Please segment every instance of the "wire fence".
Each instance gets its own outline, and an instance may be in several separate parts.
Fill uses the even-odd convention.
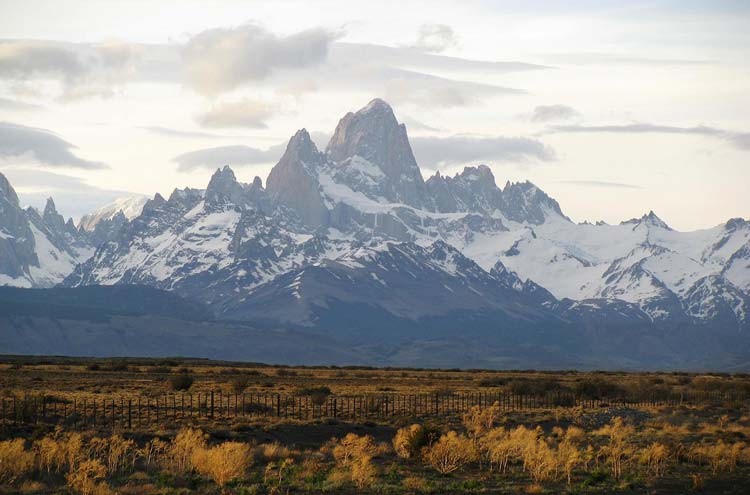
[[[463,414],[476,406],[483,408],[497,404],[504,411],[516,411],[561,408],[591,408],[622,407],[633,408],[709,404],[718,404],[734,407],[748,404],[747,394],[720,392],[694,392],[643,397],[586,398],[569,393],[556,392],[539,395],[524,395],[496,392],[432,394],[326,395],[300,395],[269,393],[255,394],[228,394],[219,392],[192,394],[170,394],[149,398],[135,398],[119,397],[92,399],[67,399],[29,394],[22,397],[0,397],[0,425],[49,424],[61,424],[71,428],[100,427],[116,429],[135,429],[157,425],[176,425],[187,422],[220,421],[235,418],[285,418],[297,420],[333,419],[352,420],[380,420],[399,417],[449,417]]]

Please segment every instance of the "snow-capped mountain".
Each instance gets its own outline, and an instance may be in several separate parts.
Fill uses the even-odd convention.
[[[618,225],[575,223],[564,214],[559,204],[531,182],[497,184],[491,170],[483,165],[468,167],[451,178],[437,173],[424,181],[409,144],[406,130],[386,103],[377,99],[341,119],[325,151],[318,150],[305,129],[296,132],[264,185],[259,177],[250,184],[240,183],[229,166],[216,170],[205,190],[177,189],[166,199],[157,194],[130,220],[120,211],[98,222],[109,227],[93,256],[77,267],[63,282],[64,286],[142,284],[173,291],[208,304],[223,319],[248,321],[261,327],[310,330],[372,346],[377,335],[379,352],[385,348],[382,339],[448,339],[444,351],[465,336],[464,345],[480,353],[512,346],[517,357],[525,345],[578,358],[558,361],[575,365],[586,350],[624,366],[666,356],[677,363],[730,354],[740,361],[750,350],[750,222],[736,218],[714,228],[692,232],[676,232],[652,212]],[[425,363],[442,361],[398,347],[388,355]]]
[[[47,202],[43,213],[31,207],[24,210],[20,206],[18,196],[4,175],[0,174],[0,285],[6,285],[22,287],[50,287],[59,283],[80,263],[86,260],[94,253],[94,249],[86,236],[79,232],[71,219],[66,220],[57,212],[54,202],[50,197]]]
[[[99,208],[91,214],[84,215],[79,222],[78,227],[90,232],[94,230],[97,224],[102,221],[111,220],[120,212],[126,220],[131,220],[140,215],[144,206],[148,199],[146,196],[136,195],[138,196],[129,196],[118,198],[111,202]]]

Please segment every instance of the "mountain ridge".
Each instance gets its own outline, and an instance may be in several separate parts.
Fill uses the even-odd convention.
[[[114,215],[122,223],[97,244],[96,252],[61,281],[63,286],[130,284],[150,285],[212,306],[220,319],[245,321],[263,328],[291,328],[370,345],[390,337],[403,343],[438,336],[449,341],[470,330],[475,338],[492,340],[495,352],[512,352],[502,341],[503,337],[521,346],[545,346],[541,336],[554,343],[562,363],[576,353],[572,342],[611,353],[631,352],[618,362],[641,362],[654,354],[633,346],[617,332],[636,334],[656,343],[665,360],[699,359],[695,342],[705,347],[707,338],[717,339],[709,347],[717,357],[737,352],[740,361],[750,339],[750,222],[735,218],[713,228],[692,232],[675,232],[652,211],[618,225],[574,223],[564,214],[558,202],[530,182],[507,183],[501,189],[487,165],[468,166],[451,178],[437,173],[424,181],[409,144],[407,132],[385,101],[377,100],[341,119],[325,151],[319,151],[304,128],[296,132],[265,182],[240,183],[229,166],[217,169],[205,189],[175,189],[167,200],[158,194],[144,204],[140,215],[128,220]],[[679,330],[685,337],[685,349],[680,349]]]

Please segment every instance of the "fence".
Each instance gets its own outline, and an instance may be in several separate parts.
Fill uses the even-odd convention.
[[[176,424],[188,421],[211,421],[245,417],[268,417],[307,420],[330,418],[350,420],[386,419],[392,417],[448,417],[463,414],[474,406],[487,407],[497,403],[502,410],[507,411],[578,407],[589,408],[615,407],[674,406],[689,404],[745,404],[749,398],[742,393],[701,392],[633,398],[585,398],[567,393],[551,393],[543,395],[519,395],[506,393],[404,394],[365,395],[355,396],[307,396],[276,394],[225,394],[221,392],[192,394],[171,394],[153,398],[127,398],[67,400],[46,396],[27,395],[21,398],[1,398],[0,425],[35,424],[39,423],[62,424],[72,427],[98,427],[130,429],[159,424]]]

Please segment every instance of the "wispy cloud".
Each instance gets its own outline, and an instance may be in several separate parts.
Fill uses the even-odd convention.
[[[613,182],[608,181],[588,180],[558,180],[560,181],[555,181],[556,183],[574,185],[579,186],[603,188],[637,189],[642,189],[641,186],[625,183]]]
[[[546,162],[556,160],[556,155],[552,148],[535,139],[523,137],[492,137],[453,136],[449,137],[417,137],[411,138],[412,149],[419,164],[427,168],[435,168],[442,165],[464,164],[472,162],[484,161],[491,162],[512,162],[527,163],[535,161]]]
[[[733,131],[709,126],[698,126],[686,127],[640,123],[618,125],[567,125],[551,126],[546,129],[545,133],[612,133],[635,134],[652,133],[694,135],[713,137],[724,140],[736,148],[744,150],[750,150],[750,133]]]
[[[215,103],[207,112],[200,115],[196,118],[197,123],[205,127],[216,128],[239,127],[262,129],[267,128],[266,120],[272,117],[278,109],[273,104],[264,101],[245,99],[237,101],[223,101]]]
[[[541,123],[556,121],[562,121],[580,118],[581,114],[572,107],[560,104],[556,104],[554,105],[543,105],[535,107],[531,114],[530,119],[532,122]]]
[[[264,149],[255,148],[244,145],[225,146],[201,149],[181,154],[171,159],[178,164],[178,170],[184,172],[205,168],[211,169],[225,165],[240,166],[272,163],[278,160],[283,153],[285,144],[280,144]]]
[[[22,101],[4,98],[0,98],[0,109],[8,110],[10,111],[27,112],[43,110],[45,108],[39,105],[28,103]]]
[[[214,139],[242,138],[245,136],[236,136],[222,135],[196,131],[188,131],[159,126],[139,126],[138,128],[152,133],[168,137],[181,138],[191,138]]]
[[[86,160],[77,156],[70,151],[77,147],[48,130],[30,127],[6,122],[0,122],[0,158],[9,161],[27,162],[54,167],[69,167],[85,169],[96,169],[109,168],[104,163]]]

